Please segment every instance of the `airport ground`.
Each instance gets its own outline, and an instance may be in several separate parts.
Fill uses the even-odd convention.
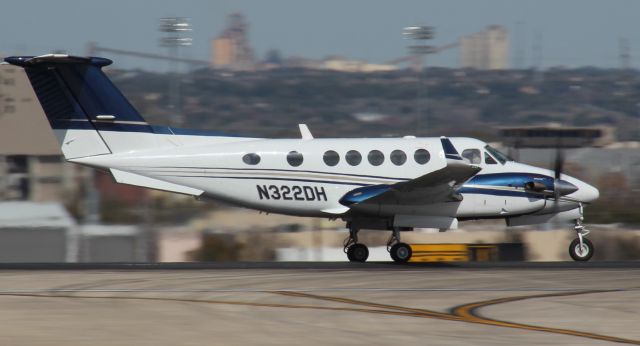
[[[0,266],[0,344],[5,345],[296,345],[426,344],[435,345],[593,345],[640,344],[640,262],[414,264],[405,266],[383,263],[236,263],[209,264],[88,264],[30,265],[10,264]]]

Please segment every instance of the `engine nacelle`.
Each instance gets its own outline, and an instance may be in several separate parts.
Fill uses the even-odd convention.
[[[524,184],[524,188],[529,191],[541,192],[546,190],[547,188],[545,184],[541,182],[533,181],[531,181]]]

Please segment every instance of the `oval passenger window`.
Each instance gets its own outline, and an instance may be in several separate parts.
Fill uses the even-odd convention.
[[[430,154],[427,150],[423,149],[419,149],[415,151],[414,156],[414,160],[419,164],[423,165],[427,163],[430,159]]]
[[[407,158],[406,154],[401,150],[393,150],[390,156],[390,161],[391,159],[392,163],[398,166],[402,165],[406,162]]]
[[[346,157],[345,158],[348,164],[352,166],[356,166],[360,164],[362,160],[362,156],[361,155],[358,151],[354,150],[351,150],[346,153]]]
[[[245,164],[252,165],[256,165],[260,162],[260,158],[261,159],[259,155],[255,153],[247,153],[249,154],[245,154],[242,158],[242,160]]]
[[[288,153],[287,157],[287,161],[290,165],[295,167],[300,166],[303,162],[303,155],[300,153],[296,151],[292,151]]]
[[[324,162],[329,166],[335,166],[339,163],[340,159],[340,158],[339,154],[335,151],[331,150],[324,152],[323,158]]]

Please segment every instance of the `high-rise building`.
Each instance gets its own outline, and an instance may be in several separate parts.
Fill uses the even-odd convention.
[[[509,46],[508,33],[507,29],[501,26],[493,25],[488,27],[484,30],[464,37],[460,39],[460,58],[462,67],[484,70],[491,70],[504,69],[508,68],[508,58]]]
[[[248,30],[249,26],[244,17],[241,13],[234,13],[228,16],[226,28],[221,34],[212,40],[211,50],[211,67],[238,70],[247,70],[255,68],[254,54],[249,42],[248,35]]]

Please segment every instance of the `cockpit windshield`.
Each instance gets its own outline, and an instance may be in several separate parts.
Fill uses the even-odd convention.
[[[509,156],[490,146],[491,145],[486,145],[485,148],[490,154],[502,164],[504,164],[508,161],[514,161]]]

